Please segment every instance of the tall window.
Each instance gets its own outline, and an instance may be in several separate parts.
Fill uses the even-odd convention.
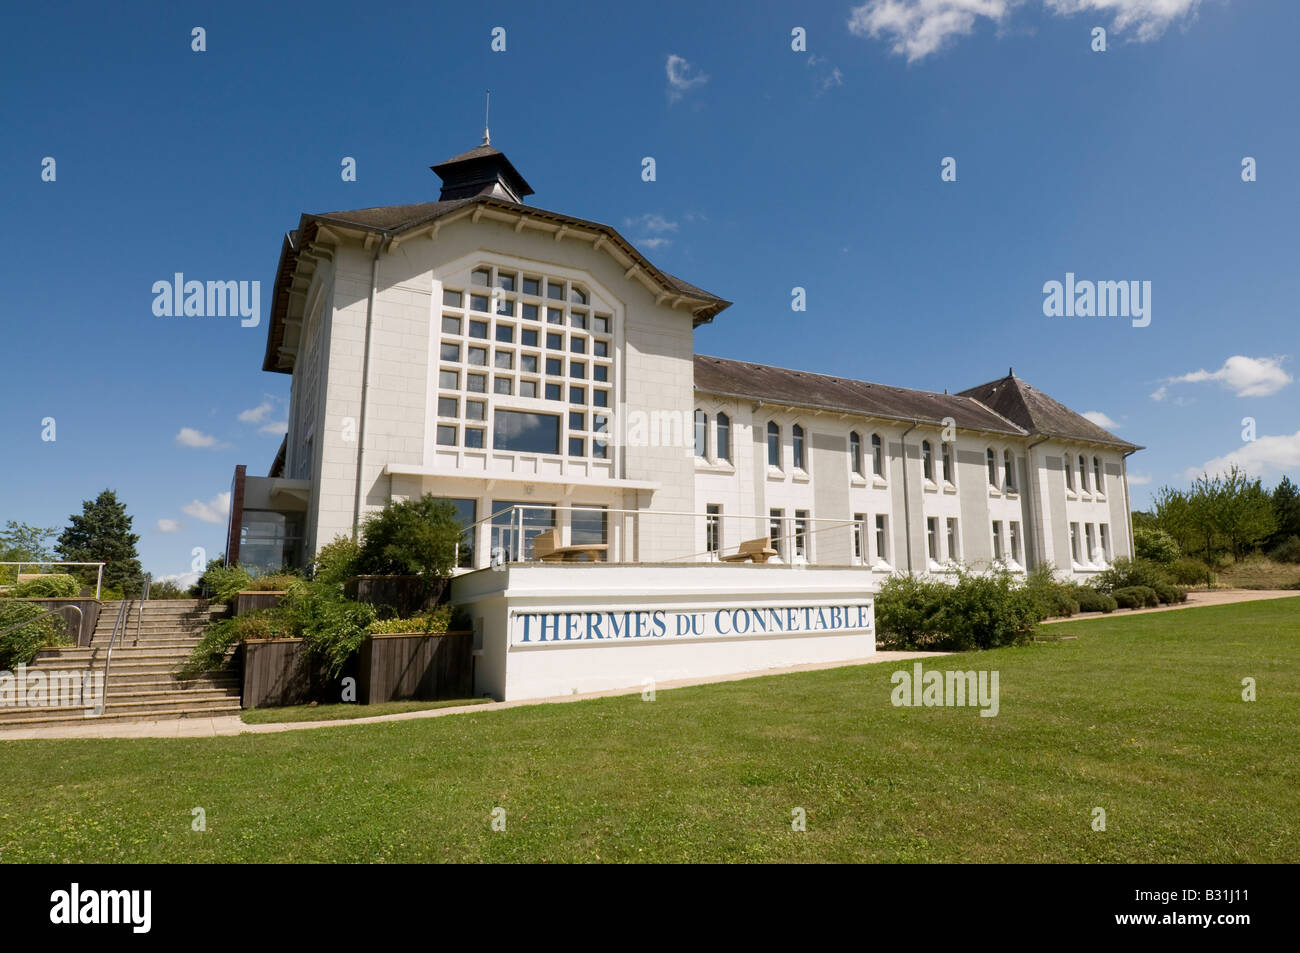
[[[794,468],[802,470],[805,469],[804,440],[804,429],[797,424],[792,427],[792,441],[793,463]]]
[[[1111,559],[1111,545],[1108,524],[1099,524],[1100,544],[1102,559],[1108,564]]]
[[[872,452],[873,456],[872,464],[874,476],[883,477],[883,448],[882,441],[879,435],[873,433],[871,437]]]
[[[716,417],[717,434],[716,439],[717,460],[731,462],[730,437],[730,423],[729,416],[723,412],[719,412]]]
[[[1004,487],[1009,491],[1014,491],[1016,487],[1016,483],[1014,469],[1014,459],[1011,451],[1007,449],[1003,452],[1004,470]]]
[[[1094,455],[1093,460],[1093,467],[1094,481],[1093,483],[1094,491],[1100,494],[1104,494],[1104,479],[1100,459]]]
[[[1076,563],[1080,563],[1079,542],[1079,536],[1078,523],[1070,522],[1069,529],[1071,554],[1072,560]]]
[[[717,553],[720,549],[720,524],[721,506],[717,504],[707,504],[706,509],[706,552],[711,553]]]
[[[951,443],[947,441],[941,441],[941,448],[942,472],[943,479],[947,484],[955,484],[953,469],[953,456]]]
[[[955,563],[959,561],[958,533],[958,520],[955,518],[948,518],[946,522],[947,536],[947,554],[949,563]]]
[[[923,440],[921,444],[923,473],[924,478],[928,481],[933,481],[933,459],[932,446],[928,440]]]
[[[1085,529],[1088,559],[1090,563],[1095,563],[1099,560],[1095,545],[1094,528],[1094,524],[1085,524]]]
[[[785,554],[783,523],[783,509],[777,508],[771,508],[769,519],[769,538],[771,547],[775,549],[779,557],[784,558]]]
[[[864,545],[865,541],[864,537],[865,529],[865,514],[859,513],[855,513],[853,519],[853,542],[854,558],[861,562],[866,562],[866,555]]]
[[[1010,555],[1011,559],[1017,562],[1021,562],[1021,529],[1019,521],[1010,521],[1009,526],[1009,533]]]
[[[935,517],[927,517],[926,522],[927,544],[927,550],[930,560],[936,562],[938,561],[938,519]]]
[[[805,510],[794,510],[794,556],[808,558],[808,528],[809,512]]]
[[[572,545],[608,545],[608,527],[606,506],[575,506],[571,512],[570,525],[570,536]],[[601,553],[596,557],[598,561],[605,561],[605,554]]]
[[[889,562],[889,555],[887,529],[887,517],[879,514],[875,516],[875,532],[876,558],[885,562]]]
[[[994,488],[998,487],[997,472],[997,457],[992,447],[986,449],[986,462],[989,485]]]
[[[707,441],[708,417],[703,410],[697,409],[694,414],[694,436],[695,456],[699,458],[707,458]]]
[[[993,521],[992,526],[993,557],[995,561],[1002,560],[1003,554],[1002,526],[1001,521]]]
[[[769,421],[767,425],[767,446],[768,466],[780,469],[781,463],[781,440],[780,427],[773,421]]]
[[[854,475],[863,476],[863,463],[862,444],[860,435],[856,431],[852,431],[849,436],[849,443],[852,472]]]
[[[1086,460],[1083,454],[1078,456],[1078,466],[1080,489],[1083,493],[1088,491],[1088,480]]]
[[[1070,491],[1074,491],[1074,483],[1073,468],[1068,454],[1063,458],[1064,464],[1064,473],[1066,488]]]

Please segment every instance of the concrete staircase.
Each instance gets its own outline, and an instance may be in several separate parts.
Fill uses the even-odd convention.
[[[180,681],[174,676],[200,640],[209,622],[225,614],[224,607],[211,607],[203,600],[153,600],[144,602],[143,620],[139,616],[140,602],[131,601],[127,621],[114,644],[103,713],[90,721],[136,721],[190,717],[211,717],[237,714],[240,709],[240,682],[237,671],[211,673],[190,681]],[[41,650],[27,672],[102,673],[110,639],[121,603],[107,600],[102,605],[91,644],[83,648],[58,648]],[[87,720],[85,706],[68,707],[0,707],[0,731],[9,727],[24,727]]]

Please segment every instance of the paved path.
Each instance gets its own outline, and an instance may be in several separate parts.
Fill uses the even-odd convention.
[[[1217,589],[1190,591],[1186,603],[1139,609],[1119,610],[1109,616],[1113,618],[1139,614],[1263,600],[1300,597],[1300,590],[1261,590]],[[1043,624],[1051,624],[1082,619],[1092,619],[1106,617],[1099,613],[1082,613],[1070,618],[1056,618],[1045,620]]]
[[[85,723],[67,724],[0,730],[0,741],[12,740],[90,738],[152,738],[211,737],[244,734],[258,734],[437,717],[472,712],[492,711],[528,705],[561,703],[642,693],[642,686],[540,699],[486,703],[398,713],[364,718],[301,722],[246,724],[237,716],[207,718],[195,717],[155,721],[125,722],[99,722],[87,718]],[[843,662],[806,664],[727,675],[660,682],[655,687],[657,691],[699,685],[734,681],[757,677],[858,665],[893,662],[951,654],[940,652],[879,651],[872,656]]]

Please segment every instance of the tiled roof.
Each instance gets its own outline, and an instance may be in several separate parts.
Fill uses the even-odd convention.
[[[1030,433],[1111,445],[1135,450],[1141,447],[1123,440],[1010,373],[1005,377],[965,390],[961,394],[978,400],[1016,423]]]

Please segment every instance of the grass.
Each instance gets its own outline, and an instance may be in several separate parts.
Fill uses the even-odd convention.
[[[1251,556],[1218,571],[1218,586],[1223,587],[1231,587],[1247,589],[1293,589],[1300,588],[1300,564],[1277,562],[1263,556]]]
[[[1079,639],[925,660],[925,667],[999,671],[1000,715],[981,719],[976,708],[895,708],[889,703],[891,673],[910,664],[885,663],[661,691],[652,703],[637,695],[375,724],[213,739],[16,741],[5,744],[0,762],[0,858],[10,861],[177,862],[671,861],[1296,862],[1300,844],[1300,600],[1289,599],[1060,623],[1052,629]],[[1258,701],[1241,700],[1241,681],[1257,679]],[[207,832],[190,831],[195,806],[206,810]],[[1107,811],[1107,831],[1090,829],[1095,806]],[[806,811],[807,832],[791,831],[792,810]],[[492,811],[505,809],[506,831],[492,832]]]
[[[484,698],[460,699],[436,701],[399,701],[366,705],[352,704],[311,704],[273,708],[254,708],[241,711],[242,720],[248,724],[302,722],[365,718],[391,714],[484,703],[489,700]]]

